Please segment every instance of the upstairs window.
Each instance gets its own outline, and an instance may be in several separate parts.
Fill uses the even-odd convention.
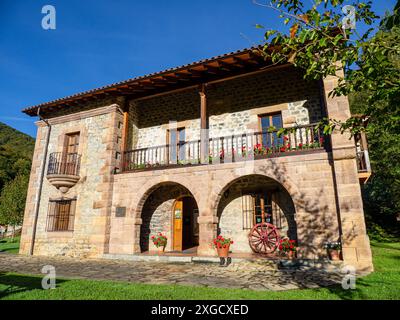
[[[60,199],[58,200],[50,200],[49,204],[49,208],[47,220],[47,225],[46,229],[48,232],[67,231],[74,231],[74,222],[76,206],[76,199]]]
[[[283,138],[278,138],[276,132],[272,133],[268,133],[269,127],[273,127],[277,130],[281,129],[283,126],[282,116],[281,113],[273,113],[275,114],[270,114],[260,115],[259,118],[259,124],[260,130],[262,133],[262,142],[263,146],[268,147],[275,146],[283,144]]]
[[[170,147],[170,161],[176,160],[179,161],[185,160],[185,156],[186,152],[185,147],[186,136],[186,132],[184,127],[183,127],[171,130],[167,130],[167,143]]]
[[[79,148],[80,133],[78,132],[79,133],[74,133],[66,135],[65,152],[67,154],[78,154]]]

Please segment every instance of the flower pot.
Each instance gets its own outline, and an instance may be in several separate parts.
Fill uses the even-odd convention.
[[[165,247],[167,246],[163,245],[165,246],[159,246],[158,249],[159,254],[160,253],[164,253],[165,251]]]
[[[297,252],[293,251],[289,251],[287,254],[287,258],[291,260],[295,258],[295,253]]]
[[[222,258],[227,258],[229,255],[229,251],[230,245],[228,245],[230,244],[226,245],[220,248],[221,247],[217,247],[218,256]]]
[[[341,260],[340,259],[340,250],[336,250],[330,249],[332,250],[328,250],[328,252],[330,260],[335,261]]]

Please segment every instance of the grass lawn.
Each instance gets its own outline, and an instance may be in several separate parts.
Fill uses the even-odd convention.
[[[15,237],[13,241],[11,238],[9,238],[0,240],[0,252],[4,252],[17,254],[19,250],[20,237]]]
[[[343,290],[340,286],[320,289],[294,290],[279,292],[258,292],[246,290],[219,289],[168,285],[155,285],[133,284],[104,281],[74,280],[58,279],[56,290],[41,290],[41,278],[27,275],[11,274],[0,274],[0,299],[152,299],[156,300],[175,299],[197,299],[201,300],[212,299],[293,299],[400,299],[400,243],[373,243],[374,265],[376,271],[372,274],[357,280],[356,290]]]

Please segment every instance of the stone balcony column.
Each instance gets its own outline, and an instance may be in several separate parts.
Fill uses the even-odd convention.
[[[217,232],[218,218],[212,215],[200,215],[198,219],[199,227],[199,246],[197,251],[198,255],[207,256],[216,256],[216,251],[213,247],[212,243],[213,239],[217,236]]]
[[[335,183],[338,218],[341,230],[342,251],[345,264],[355,266],[358,271],[372,271],[373,267],[372,262],[372,256],[369,241],[366,230],[361,192],[357,169],[355,143],[354,139],[350,137],[349,133],[342,134],[337,130],[331,135],[332,145],[332,160]],[[324,79],[323,84],[327,113],[328,117],[332,119],[344,121],[351,116],[349,104],[347,97],[328,97],[329,92],[333,90],[338,83],[338,78],[331,76]],[[339,75],[343,75],[342,71]]]

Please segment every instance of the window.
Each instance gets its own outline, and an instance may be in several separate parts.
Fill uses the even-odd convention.
[[[76,199],[61,199],[57,200],[50,200],[49,204],[49,208],[47,220],[47,226],[46,230],[50,232],[59,231],[73,231],[74,227],[74,220],[76,205]]]
[[[283,144],[283,138],[278,138],[278,137],[276,132],[272,133],[268,133],[268,130],[270,127],[274,127],[278,130],[282,128],[283,124],[282,117],[281,113],[277,113],[273,114],[268,114],[259,116],[259,121],[260,129],[262,132],[262,145],[266,147],[281,145]]]
[[[176,159],[180,161],[185,159],[185,143],[186,139],[185,132],[185,127],[175,129],[171,130],[167,130],[167,143],[170,147],[170,160],[172,161]]]
[[[254,225],[264,222],[274,224],[278,229],[282,228],[282,222],[284,219],[284,214],[277,204],[275,198],[276,194],[273,192],[259,192],[261,193],[242,194],[242,204],[243,226],[243,230],[248,230],[252,229]]]

